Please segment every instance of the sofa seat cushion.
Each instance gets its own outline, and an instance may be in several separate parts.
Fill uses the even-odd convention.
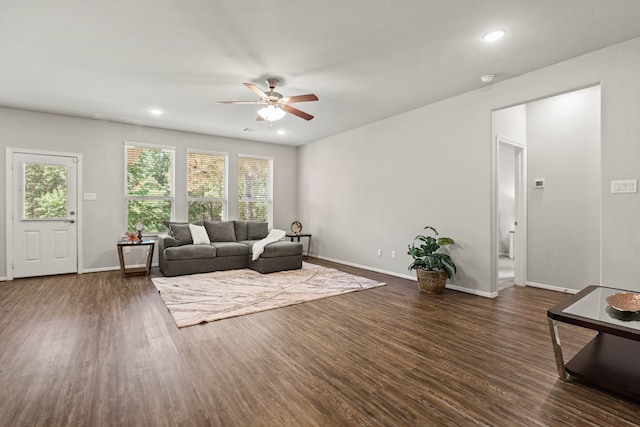
[[[216,248],[210,245],[197,245],[189,244],[176,247],[169,247],[164,250],[164,258],[167,260],[181,260],[200,259],[204,259],[216,257]]]
[[[274,258],[292,256],[302,255],[303,249],[302,243],[286,241],[276,241],[265,246],[264,251],[260,256],[260,258]],[[251,254],[253,245],[258,240],[247,240],[240,243],[246,244],[249,249],[249,253]]]
[[[216,256],[221,257],[227,256],[248,255],[249,253],[249,248],[246,244],[234,242],[213,242],[209,245],[215,248],[216,252]]]

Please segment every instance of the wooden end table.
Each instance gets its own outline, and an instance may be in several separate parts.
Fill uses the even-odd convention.
[[[597,286],[589,286],[548,310],[548,320],[557,367],[560,378],[565,381],[579,380],[589,382],[621,394],[636,400],[640,400],[640,366],[637,361],[640,350],[640,314],[621,312],[609,307],[606,301],[607,296],[617,293],[632,292],[624,290]],[[557,325],[560,322],[598,331],[597,335],[565,365]]]
[[[142,274],[149,275],[151,267],[154,249],[155,245],[155,241],[151,240],[143,240],[138,243],[128,243],[124,241],[119,241],[117,244],[118,253],[120,264],[120,268],[123,276],[138,274]],[[147,259],[144,267],[127,267],[124,261],[123,250],[125,248],[141,247],[142,246],[148,247],[147,252]]]

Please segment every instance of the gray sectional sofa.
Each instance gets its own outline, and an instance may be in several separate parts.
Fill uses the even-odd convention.
[[[268,236],[268,223],[264,222],[238,221],[200,221],[191,223],[204,226],[211,244],[193,244],[192,236],[187,223],[165,222],[169,232],[158,237],[158,253],[160,270],[166,276],[172,276],[244,268],[250,268],[264,274],[278,271],[302,268],[302,257],[303,247],[301,243],[285,241],[277,241],[266,246],[264,251],[256,261],[252,260],[252,248],[254,243]]]

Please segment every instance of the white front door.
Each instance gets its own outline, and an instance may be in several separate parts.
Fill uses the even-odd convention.
[[[12,206],[13,278],[70,273],[78,272],[77,219],[77,157],[64,156],[14,152],[12,160]]]

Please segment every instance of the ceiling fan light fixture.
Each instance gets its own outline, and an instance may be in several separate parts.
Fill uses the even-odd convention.
[[[502,28],[500,28],[488,32],[483,35],[483,40],[486,42],[493,42],[498,40],[502,38],[506,33],[506,29]]]
[[[264,107],[258,111],[258,114],[262,119],[273,122],[282,119],[287,113],[280,108],[272,105],[267,105],[269,106]]]

